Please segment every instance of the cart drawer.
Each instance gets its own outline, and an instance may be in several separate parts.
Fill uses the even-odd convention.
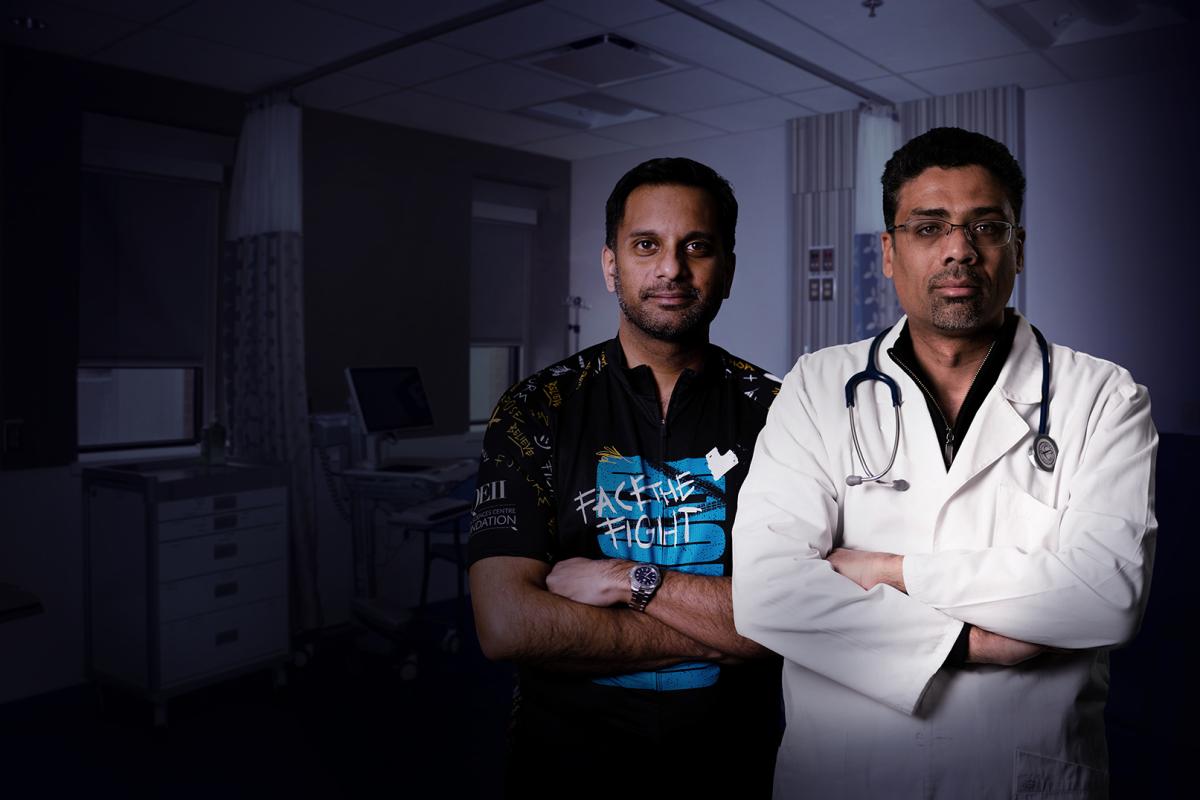
[[[158,582],[167,582],[215,572],[223,572],[254,564],[283,559],[285,555],[285,525],[273,525],[216,535],[179,540],[160,545]]]
[[[284,523],[287,507],[279,505],[219,513],[219,514],[160,522],[158,533],[159,542],[163,542],[274,524]]]
[[[161,623],[284,595],[287,591],[286,561],[280,560],[233,570],[229,570],[163,583],[159,586],[159,613]]]
[[[283,505],[286,501],[286,489],[281,487],[270,488],[162,502],[157,505],[158,521],[162,522],[200,516],[217,515],[237,512],[253,508],[276,505]]]
[[[161,626],[161,687],[166,687],[186,680],[197,679],[242,663],[274,655],[286,655],[288,648],[287,602],[283,596],[168,623]]]

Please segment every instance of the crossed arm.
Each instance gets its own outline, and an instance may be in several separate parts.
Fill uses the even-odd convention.
[[[888,585],[900,592],[907,594],[903,576],[903,556],[895,554],[838,548],[829,552],[826,559],[837,573],[851,580],[867,591],[880,584]],[[1037,656],[1049,648],[998,634],[970,625],[966,658],[967,663],[1012,666]]]
[[[931,676],[943,665],[965,623],[972,624],[967,660],[1014,664],[1046,647],[1082,649],[1116,645],[1133,634],[1145,596],[1153,539],[1152,497],[1154,432],[1145,395],[1131,384],[1096,393],[1106,399],[1089,428],[1089,442],[1072,454],[1070,491],[1064,508],[1029,522],[1044,527],[1042,539],[1058,543],[1056,548],[995,547],[900,556],[835,550],[832,535],[841,524],[839,500],[845,473],[843,428],[817,422],[832,418],[828,403],[818,408],[805,384],[806,374],[821,382],[830,366],[819,361],[789,373],[759,439],[748,478],[742,488],[734,534],[740,546],[734,551],[733,592],[737,630],[802,666],[905,713],[914,713]],[[881,659],[892,667],[880,670]]]
[[[727,661],[767,654],[766,650],[734,633],[728,579],[672,574],[643,614],[623,607],[629,594],[628,571],[631,561],[572,559],[561,563],[553,570],[545,563],[530,558],[496,556],[480,560],[471,567],[469,578],[477,629],[483,651],[490,659],[518,661],[556,670],[597,674],[650,670],[690,661]],[[618,592],[620,565],[624,565],[624,597]]]

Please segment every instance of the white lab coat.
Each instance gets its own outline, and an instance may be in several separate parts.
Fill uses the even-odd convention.
[[[733,538],[733,608],[738,632],[783,655],[787,728],[777,761],[775,798],[1088,798],[1108,796],[1103,719],[1108,680],[1107,648],[1125,642],[1136,632],[1148,590],[1156,524],[1153,513],[1155,434],[1146,390],[1114,364],[1052,344],[1049,431],[1061,450],[1052,474],[1034,467],[1027,455],[1038,426],[1042,358],[1027,320],[1021,319],[1011,354],[974,420],[948,473],[920,388],[887,355],[905,321],[896,324],[878,351],[878,367],[898,381],[902,393],[900,450],[890,476],[912,484],[907,492],[871,483],[849,488],[845,477],[863,472],[853,454],[844,394],[845,381],[866,364],[869,340],[802,356],[784,381],[758,441],[749,474],[741,490]],[[940,669],[965,622],[1011,637],[1077,652],[1042,655],[1016,667],[975,666]],[[835,572],[823,558],[833,546],[902,554],[907,595],[882,584],[867,592]],[[873,470],[888,463],[895,426],[889,393],[880,382],[860,385],[856,410],[860,440]]]

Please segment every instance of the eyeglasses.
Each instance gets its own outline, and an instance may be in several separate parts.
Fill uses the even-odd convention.
[[[975,246],[987,248],[1001,247],[1011,243],[1013,236],[1013,232],[1017,225],[1003,220],[976,220],[961,224],[954,224],[944,220],[923,218],[892,226],[886,229],[890,233],[898,229],[906,229],[916,242],[924,246],[931,246],[941,238],[949,236],[956,228],[962,228],[969,242]]]

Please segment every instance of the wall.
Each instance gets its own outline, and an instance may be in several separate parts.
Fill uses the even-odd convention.
[[[342,371],[347,365],[374,366],[409,364],[419,366],[435,416],[436,434],[465,433],[467,417],[468,298],[472,189],[476,178],[544,189],[548,204],[539,226],[534,269],[531,361],[540,366],[562,357],[567,281],[561,266],[566,259],[570,168],[565,161],[373,122],[343,115],[309,110],[304,121],[304,208],[307,364],[312,411],[344,412],[347,393]]]
[[[789,192],[785,125],[772,128],[573,162],[572,179],[570,263],[571,294],[581,296],[591,308],[582,312],[580,347],[613,337],[617,328],[619,311],[615,299],[606,292],[600,267],[600,255],[604,240],[604,204],[616,181],[630,168],[647,159],[665,156],[685,156],[709,165],[731,182],[740,206],[736,241],[737,269],[730,299],[725,302],[711,330],[712,341],[733,353],[781,376],[791,367],[788,356],[789,323],[788,294],[789,233],[788,226]]]
[[[1195,88],[1184,82],[1196,73],[1180,65],[1176,76],[1151,73],[1034,90],[1026,93],[1027,225],[1027,306],[1030,317],[1050,339],[1119,363],[1150,389],[1155,421],[1161,431],[1200,434],[1200,386],[1195,365],[1200,362],[1200,315],[1196,311],[1197,259],[1192,231],[1199,216],[1200,159],[1195,152],[1200,138]]]

